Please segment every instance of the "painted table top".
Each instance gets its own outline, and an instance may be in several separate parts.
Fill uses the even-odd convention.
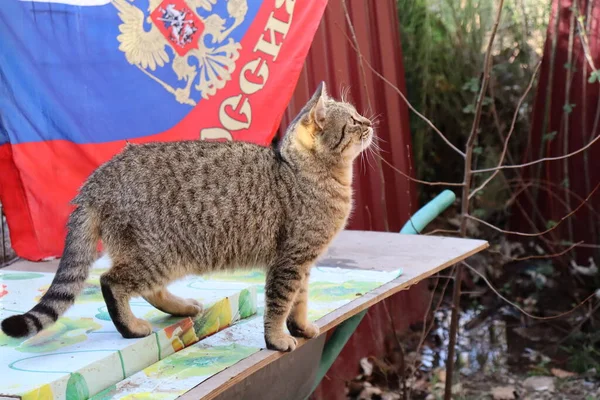
[[[325,332],[352,316],[391,295],[407,288],[425,278],[488,247],[484,241],[388,233],[344,231],[336,239],[311,276],[311,288],[309,292],[310,317]],[[235,282],[244,285],[252,284],[258,287],[258,314],[228,328],[150,366],[98,394],[94,399],[125,399],[162,398],[167,399],[180,397],[184,399],[213,398],[262,367],[287,354],[265,350],[262,334],[263,275],[256,272],[221,276],[205,277],[216,281]],[[54,270],[56,263],[32,263],[22,262],[11,268],[31,271]],[[154,392],[153,397],[148,397],[148,392]],[[300,339],[299,347],[306,342]]]

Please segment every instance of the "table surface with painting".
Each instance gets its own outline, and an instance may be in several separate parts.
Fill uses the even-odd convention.
[[[53,369],[54,383],[51,397],[40,388],[20,395],[22,399],[50,398],[54,399],[71,398],[75,394],[96,399],[146,398],[151,399],[183,399],[214,398],[253,375],[262,368],[289,354],[266,350],[263,336],[262,317],[264,306],[264,274],[259,271],[244,271],[236,273],[187,278],[177,283],[179,292],[199,290],[196,296],[212,305],[204,315],[194,321],[163,320],[159,312],[147,309],[143,303],[139,304],[140,313],[155,323],[155,344],[125,344],[111,343],[120,349],[117,355],[122,367],[101,382],[94,378],[91,383],[86,381],[84,362],[64,370]],[[309,290],[309,318],[315,322],[323,333],[378,302],[488,247],[485,241],[430,236],[372,232],[344,231],[337,238],[312,272]],[[84,309],[79,300],[75,307],[77,313],[65,316],[62,328],[51,334],[60,336],[60,340],[37,339],[29,343],[6,343],[11,349],[25,353],[33,348],[37,354],[22,354],[19,362],[0,360],[0,368],[4,367],[14,375],[12,382],[28,378],[27,360],[54,351],[58,342],[62,353],[80,351],[83,345],[86,350],[100,347],[101,332],[110,332],[112,323],[103,316],[101,304],[94,303],[97,313],[83,319]],[[8,287],[25,273],[53,273],[58,262],[33,263],[21,261],[12,265],[0,275],[3,287]],[[0,379],[0,394],[25,392],[4,387]],[[88,298],[95,295],[92,282],[89,294],[84,293],[83,301],[99,300]],[[40,293],[30,284],[31,302]],[[11,307],[0,300],[0,314]],[[102,365],[96,356],[95,369]],[[127,355],[137,350],[138,358]],[[86,341],[76,342],[87,334]],[[299,348],[307,343],[299,340]]]

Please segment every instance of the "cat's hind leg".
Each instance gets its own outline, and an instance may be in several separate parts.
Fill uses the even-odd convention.
[[[144,295],[143,298],[159,310],[174,316],[183,317],[194,317],[201,313],[203,309],[202,305],[197,301],[193,299],[184,299],[174,295],[165,288],[162,288],[149,294]]]
[[[113,260],[113,265],[111,269],[100,277],[100,283],[102,292],[107,308],[109,314],[118,332],[125,338],[138,338],[150,335],[153,331],[152,326],[149,322],[138,318],[132,313],[129,303],[131,297],[147,292],[151,289],[153,282],[146,276],[139,273],[138,268],[131,263],[117,262]]]

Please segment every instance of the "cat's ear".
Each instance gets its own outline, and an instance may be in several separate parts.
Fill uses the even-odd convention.
[[[322,95],[317,101],[316,105],[312,108],[311,113],[311,117],[314,122],[319,129],[323,130],[325,122],[326,116],[326,107],[324,99]]]
[[[303,147],[307,149],[314,148],[316,136],[322,132],[325,124],[327,110],[326,105],[327,96],[325,83],[321,82],[314,94],[304,107],[297,118],[300,120],[296,125],[294,120],[291,125],[295,127],[295,140]]]
[[[323,130],[326,117],[326,104],[327,94],[326,89],[325,82],[321,82],[321,83],[313,95],[311,99],[311,103],[313,104],[310,114],[312,120],[316,125],[319,129]]]

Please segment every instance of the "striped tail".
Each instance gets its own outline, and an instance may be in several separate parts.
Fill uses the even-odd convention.
[[[51,325],[74,304],[76,296],[80,293],[89,274],[90,267],[97,257],[97,243],[99,239],[99,230],[96,216],[89,212],[83,207],[79,207],[74,210],[69,219],[68,226],[68,232],[65,244],[65,248],[56,274],[51,285],[38,304],[25,314],[12,316],[2,321],[1,328],[4,333],[12,337],[24,337],[33,335]]]

